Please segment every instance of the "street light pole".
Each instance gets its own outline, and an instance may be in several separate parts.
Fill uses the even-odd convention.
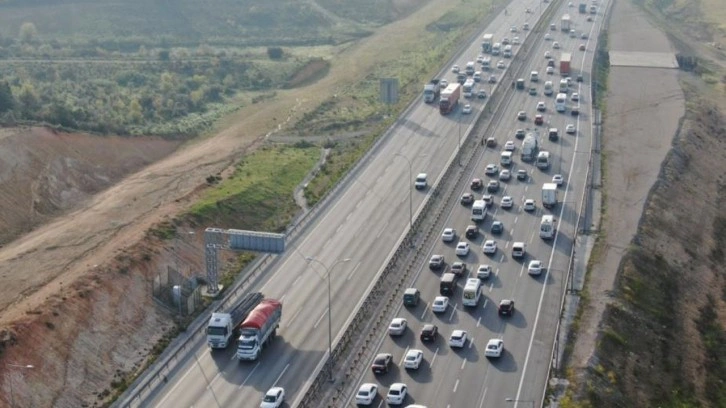
[[[413,186],[409,186],[409,213],[410,229],[412,232],[413,228],[413,224],[412,205],[412,190]],[[397,156],[402,158],[405,159],[409,166],[409,182],[413,182],[412,171],[412,164],[410,160],[405,156],[399,153],[395,153],[394,156]]]
[[[514,402],[516,408],[516,403],[521,402],[526,403],[530,403],[532,407],[533,408],[535,407],[535,401],[533,400],[523,400],[511,398],[507,397],[509,398],[505,398],[505,401],[508,402]]]
[[[35,367],[32,365],[22,365],[9,363],[5,365],[8,367],[23,369],[32,369]],[[13,388],[13,379],[11,378],[9,382],[11,408],[15,406]]]
[[[211,392],[216,403],[218,408],[221,408],[221,406],[215,392],[214,391],[211,384],[198,359],[196,353],[194,353],[194,357],[197,364],[207,384],[207,387]]]
[[[458,136],[457,151],[458,163],[460,167],[462,165],[461,160],[461,150],[460,152],[461,146],[461,124],[462,114],[461,110],[459,110],[458,119]]]
[[[322,262],[313,257],[305,257],[306,261],[310,262],[314,262],[322,266],[325,270],[327,275],[328,297],[328,326],[329,354],[328,372],[329,376],[329,382],[334,382],[333,373],[333,369],[334,363],[332,349],[332,312],[331,305],[332,307],[331,296],[331,270],[337,265],[341,263],[349,262],[351,258],[340,259],[334,262],[330,268],[329,268]]]

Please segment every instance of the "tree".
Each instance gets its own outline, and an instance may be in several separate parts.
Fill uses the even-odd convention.
[[[31,118],[36,116],[36,111],[39,107],[39,97],[33,85],[26,82],[22,84],[22,85],[18,93],[17,100],[19,102],[21,110],[24,116]]]
[[[30,22],[26,22],[21,25],[20,30],[19,37],[20,35],[20,41],[25,44],[28,44],[33,42],[37,36],[38,32],[34,24]]]
[[[278,60],[283,58],[284,54],[283,48],[279,47],[268,47],[267,50],[268,55],[270,59],[274,60]]]
[[[6,112],[12,110],[15,105],[15,101],[9,84],[6,80],[0,83],[0,113]]]

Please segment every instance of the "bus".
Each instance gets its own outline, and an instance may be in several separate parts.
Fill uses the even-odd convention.
[[[464,306],[477,306],[481,295],[481,283],[480,279],[476,278],[469,278],[466,282],[462,296],[462,302]]]
[[[483,221],[486,216],[486,211],[487,205],[484,200],[475,200],[472,206],[472,212],[471,219],[476,222]]]
[[[566,108],[567,96],[565,93],[558,93],[556,97],[555,107],[557,112],[565,112]]]
[[[553,215],[543,215],[541,221],[540,226],[540,230],[539,234],[542,239],[550,239],[554,237],[555,230],[555,226],[554,219]]]

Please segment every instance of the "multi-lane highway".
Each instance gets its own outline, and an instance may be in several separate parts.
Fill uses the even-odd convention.
[[[328,339],[327,271],[316,262],[306,262],[308,256],[331,268],[333,338],[338,337],[404,234],[409,222],[408,203],[413,174],[423,171],[429,174],[430,184],[436,181],[456,153],[459,121],[465,132],[477,115],[439,115],[434,105],[419,104],[406,112],[356,175],[302,237],[294,242],[256,290],[283,301],[283,316],[279,336],[256,363],[240,363],[232,358],[233,350],[212,353],[202,341],[167,377],[168,383],[149,396],[134,403],[144,406],[175,407],[245,407],[257,405],[263,393],[274,385],[284,387],[291,407],[302,397],[302,392],[326,359]],[[501,249],[489,262],[496,266],[496,275],[488,281],[479,308],[466,312],[458,305],[437,318],[423,308],[400,312],[409,319],[415,332],[423,321],[436,321],[446,337],[453,327],[466,329],[475,339],[463,352],[453,353],[442,339],[433,346],[425,346],[427,367],[412,375],[397,371],[379,380],[384,386],[399,376],[409,383],[414,399],[435,407],[455,406],[470,407],[473,399],[485,406],[489,398],[506,396],[539,397],[542,389],[558,311],[561,274],[554,271],[566,267],[570,244],[562,233],[555,247],[536,238],[541,206],[534,215],[521,213],[519,203],[525,196],[539,199],[539,186],[555,172],[561,172],[568,181],[559,196],[568,198],[556,211],[565,208],[565,217],[571,224],[584,181],[575,181],[574,174],[584,174],[586,163],[574,162],[576,151],[589,151],[589,110],[583,108],[577,136],[562,135],[560,143],[542,142],[555,155],[552,170],[545,174],[517,160],[514,169],[527,168],[532,178],[526,183],[511,181],[502,185],[505,192],[518,200],[514,209],[504,212],[495,205],[482,228],[486,235],[491,218],[502,220],[507,230],[497,240]],[[535,98],[519,92],[510,101],[496,136],[501,143],[513,137],[514,128],[531,125],[536,100],[548,100],[547,119],[564,132],[564,124],[576,119],[552,113],[552,98],[543,98],[541,94]],[[500,15],[486,31],[511,37],[510,26],[534,25],[537,13],[547,5],[533,0],[517,0],[508,5],[508,13]],[[507,251],[512,237],[529,242],[529,254],[545,261],[555,260],[548,274],[534,280],[522,272],[522,264],[511,261]],[[503,336],[507,350],[503,358],[491,364],[483,358],[484,341],[492,335]],[[517,314],[506,321],[497,318],[492,306],[505,296],[517,299]],[[429,302],[437,291],[437,276],[424,269],[415,282]],[[406,347],[420,346],[411,332],[394,343],[386,339],[382,346],[400,359]],[[458,208],[450,215],[449,224],[461,232],[468,223],[469,209]],[[479,39],[468,47],[458,60],[462,66],[480,52]],[[537,41],[532,62],[544,73],[543,41]],[[498,161],[498,152],[486,150],[475,175],[483,177],[483,164]],[[582,41],[569,39],[559,32],[555,33],[563,49],[572,49]],[[413,211],[421,207],[430,189],[413,193]],[[512,112],[524,108],[531,115],[526,125],[517,122]],[[573,51],[576,67],[584,54],[589,62],[595,44],[590,39],[587,53]],[[466,261],[473,267],[484,258],[475,245]],[[594,38],[593,24],[584,24],[573,11],[578,33],[584,29]],[[438,245],[432,252],[441,252],[453,259],[453,248]],[[476,112],[482,110],[482,100],[471,100]],[[451,300],[459,305],[460,290]],[[590,94],[582,83],[581,96]],[[536,14],[524,13],[528,7]],[[350,262],[335,263],[344,258]]]
[[[356,382],[379,384],[379,396],[372,406],[382,406],[389,384],[400,382],[406,383],[410,394],[405,404],[420,404],[430,407],[471,407],[540,406],[546,382],[575,227],[584,187],[592,138],[589,79],[597,37],[606,4],[587,2],[599,6],[598,15],[580,14],[565,1],[555,16],[556,30],[550,30],[548,23],[526,56],[519,55],[527,85],[525,90],[513,91],[492,135],[500,142],[496,148],[484,150],[469,178],[483,178],[485,184],[498,176],[485,176],[485,166],[490,163],[499,164],[499,155],[506,140],[513,140],[517,147],[512,173],[524,168],[528,174],[527,180],[519,181],[513,175],[494,196],[494,202],[485,221],[478,225],[482,233],[475,240],[463,237],[466,226],[472,224],[470,207],[461,205],[448,215],[444,226],[454,228],[460,235],[452,242],[439,241],[428,253],[445,255],[449,266],[456,261],[466,261],[470,277],[475,277],[478,264],[491,264],[494,274],[483,282],[483,294],[477,307],[462,307],[462,294],[466,276],[462,277],[446,311],[442,313],[431,313],[431,302],[439,293],[440,271],[430,271],[427,263],[423,264],[411,284],[422,292],[422,302],[416,307],[400,307],[395,316],[408,320],[408,330],[400,337],[382,336],[376,353],[392,353],[394,363],[390,373],[375,375],[368,369]],[[573,116],[570,109],[564,113],[555,112],[554,100],[561,77],[557,68],[549,76],[546,72],[545,50],[558,62],[561,52],[572,53],[573,79],[568,95],[568,106],[578,105],[570,100],[574,91],[580,95],[580,116]],[[540,149],[552,153],[552,164],[548,170],[537,169],[532,162],[523,162],[519,156],[521,141],[514,136],[518,128],[538,129]],[[563,174],[565,181],[559,192],[560,205],[552,209],[544,209],[540,203],[542,183],[551,181],[553,174]],[[555,240],[543,240],[538,236],[542,214],[553,214],[559,222],[559,232]],[[424,362],[418,370],[405,370],[401,361],[410,348],[424,351]],[[487,359],[483,353],[490,338],[504,339],[505,351],[501,358]],[[455,329],[467,330],[469,340],[463,349],[452,349],[447,342],[451,333]],[[435,324],[440,331],[437,341],[424,343],[419,338],[421,327],[427,323]],[[501,299],[514,299],[516,308],[513,317],[500,317],[496,310]],[[511,246],[516,240],[527,243],[527,254],[523,261],[511,258]],[[533,259],[542,260],[547,269],[541,276],[529,276],[526,265]],[[559,19],[565,13],[571,14],[575,38],[561,30]],[[485,239],[494,239],[499,245],[495,255],[484,255],[481,248]],[[454,249],[459,240],[471,243],[471,252],[465,257],[456,256]],[[506,230],[501,234],[491,234],[489,230],[493,220],[502,221]],[[498,204],[504,195],[513,197],[515,205],[510,209],[502,209]],[[537,200],[537,209],[533,212],[523,211],[522,203],[529,198]],[[456,62],[460,67],[477,57],[478,51],[474,50]],[[559,128],[559,141],[549,141],[546,134],[549,127]],[[556,91],[550,96],[543,95],[543,83],[552,80]],[[536,127],[532,120],[537,113],[543,113],[545,123]],[[536,84],[528,80],[530,71],[539,71],[540,80]],[[527,111],[527,121],[519,121],[515,117],[520,110]],[[564,133],[567,124],[576,125],[575,135]],[[538,101],[545,101],[546,111],[536,112]],[[498,38],[520,34],[498,32]],[[584,76],[582,84],[574,80],[581,72]],[[529,87],[536,87],[537,95],[529,95]],[[351,394],[347,405],[353,406],[355,396]],[[559,43],[560,49],[553,49],[553,42]],[[458,194],[471,191],[468,186]]]

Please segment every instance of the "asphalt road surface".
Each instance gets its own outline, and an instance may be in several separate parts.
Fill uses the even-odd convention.
[[[428,253],[444,255],[449,266],[456,261],[466,261],[470,277],[475,277],[479,263],[493,266],[494,275],[483,281],[482,295],[477,307],[462,307],[462,294],[466,276],[459,279],[457,289],[444,313],[431,313],[431,303],[438,294],[441,271],[433,272],[424,264],[410,285],[422,291],[422,302],[416,307],[401,307],[396,316],[407,319],[409,328],[401,337],[392,337],[382,333],[379,351],[393,354],[394,365],[389,373],[375,376],[369,369],[357,382],[379,384],[379,396],[372,405],[381,407],[390,384],[400,382],[407,384],[410,393],[404,405],[416,403],[431,407],[462,407],[540,406],[546,383],[562,296],[573,243],[574,229],[581,203],[592,140],[589,77],[598,33],[605,5],[601,3],[592,23],[563,1],[561,11],[556,13],[557,31],[545,30],[552,38],[547,42],[542,35],[525,58],[526,72],[538,71],[540,78],[538,83],[525,82],[537,89],[537,96],[529,95],[528,90],[519,91],[510,99],[493,135],[498,141],[498,147],[484,150],[470,178],[481,178],[485,182],[498,176],[486,176],[484,170],[487,164],[497,164],[505,141],[512,140],[516,146],[514,164],[508,168],[514,173],[521,168],[530,174],[526,181],[511,180],[503,183],[485,221],[478,225],[482,233],[475,240],[463,237],[466,226],[472,224],[470,207],[461,205],[448,216],[445,226],[457,229],[459,237],[450,243],[439,241]],[[580,95],[580,116],[571,116],[571,110],[557,114],[554,105],[555,94],[543,96],[543,82],[551,79],[558,88],[560,77],[557,64],[553,75],[546,74],[545,51],[550,51],[558,64],[560,51],[572,53],[573,81],[568,96],[568,108],[578,103],[570,101],[574,91]],[[541,170],[519,158],[521,141],[513,135],[520,128],[538,129],[540,148],[553,154],[550,169]],[[559,191],[560,204],[551,210],[541,207],[541,185],[552,180],[553,174],[562,174],[565,180]],[[539,237],[539,226],[542,214],[553,214],[558,221],[558,234],[555,240],[544,240]],[[424,362],[418,370],[405,370],[401,362],[410,348],[424,351]],[[499,359],[487,359],[483,353],[490,338],[504,339],[505,351]],[[467,330],[469,340],[463,349],[452,349],[447,342],[451,333],[455,329]],[[421,327],[428,322],[438,326],[439,336],[435,342],[423,343],[419,338]],[[501,299],[515,299],[516,311],[512,317],[498,317],[497,307]],[[514,241],[525,241],[528,253],[523,260],[511,259],[511,246]],[[559,30],[559,19],[564,12],[571,15],[576,38]],[[540,260],[548,267],[540,277],[527,274],[529,260]],[[465,257],[456,256],[454,249],[459,240],[470,242],[472,251]],[[499,247],[495,255],[484,255],[481,248],[485,239],[494,239]],[[493,220],[502,221],[505,232],[494,236],[489,230]],[[499,203],[504,194],[513,197],[515,205],[510,209],[500,208]],[[523,211],[522,202],[529,198],[537,200],[537,209],[533,212]],[[556,142],[548,141],[547,132],[550,127],[558,128],[560,139]],[[544,126],[534,126],[533,117],[538,113],[544,114]],[[574,124],[578,130],[575,135],[565,134],[566,124]],[[519,121],[515,117],[520,109],[527,112],[527,121]],[[546,112],[536,112],[538,101],[545,101]],[[574,80],[581,71],[584,75],[584,83],[578,83]],[[346,406],[355,405],[352,394]],[[560,49],[552,49],[555,41],[559,43]],[[586,46],[585,52],[579,50],[580,43]],[[461,193],[471,191],[468,186]]]
[[[313,257],[330,268],[332,291],[332,334],[337,338],[384,266],[409,224],[409,195],[413,176],[422,171],[428,173],[430,185],[436,181],[456,152],[460,128],[463,136],[476,115],[439,115],[435,106],[421,102],[397,121],[391,133],[357,176],[309,229],[306,235],[295,242],[259,288],[266,296],[283,300],[283,317],[278,337],[257,362],[236,362],[233,347],[221,352],[211,352],[201,340],[192,355],[187,355],[168,377],[168,384],[142,401],[135,401],[140,406],[177,407],[255,407],[266,390],[273,386],[285,387],[289,406],[293,406],[326,359],[328,344],[327,270],[316,263],[306,262],[305,257]],[[501,395],[532,395],[541,394],[553,336],[545,330],[553,328],[559,304],[559,274],[552,273],[537,280],[520,274],[522,265],[508,259],[507,245],[512,235],[530,242],[529,253],[548,261],[553,247],[534,236],[542,209],[533,215],[521,213],[518,205],[507,213],[494,207],[494,217],[505,222],[506,232],[498,240],[501,250],[491,261],[498,268],[497,276],[488,281],[480,307],[472,312],[461,312],[460,306],[448,322],[451,310],[439,318],[443,334],[447,335],[450,327],[466,328],[475,338],[472,346],[460,354],[452,353],[442,340],[436,363],[419,382],[403,373],[417,401],[427,399],[430,406],[470,406],[470,399],[461,399],[467,392],[478,401]],[[571,166],[577,140],[583,140],[577,148],[585,153],[589,148],[588,110],[583,109],[578,136],[563,136],[560,144],[545,145],[554,152],[553,171],[561,171],[567,179],[571,174],[584,174],[586,162]],[[486,30],[501,38],[513,24],[519,26],[536,17],[523,13],[526,6],[537,12],[539,5],[535,0],[511,2],[507,16],[502,15]],[[503,183],[508,193],[518,200],[529,195],[538,198],[540,184],[551,176],[526,165],[533,177],[528,183]],[[485,339],[492,334],[504,336],[507,350],[505,357],[490,365],[481,355]],[[518,314],[504,323],[492,313],[493,302],[505,296],[517,298]],[[583,187],[572,178],[567,185],[566,217],[571,223]],[[435,295],[437,283],[436,276],[425,271],[417,282],[428,300]],[[536,99],[520,93],[510,103],[509,112],[524,106],[533,116]],[[570,245],[562,234],[557,242],[558,261],[552,268],[565,268]],[[461,208],[451,214],[451,225],[462,231],[468,220],[468,209]],[[519,125],[512,117],[502,118],[499,137],[501,142]],[[532,348],[531,332],[539,309],[538,298],[543,298],[540,328]],[[571,117],[547,113],[547,117],[562,130]],[[412,340],[393,346],[384,344],[400,359],[405,347],[417,344]],[[414,214],[431,190],[412,193]],[[573,48],[580,40],[569,40],[557,31],[564,49]],[[481,48],[478,40],[462,55],[475,57]],[[475,248],[467,260],[473,266],[483,255]],[[481,163],[496,162],[495,152],[487,151]],[[527,359],[531,362],[526,384],[521,385]],[[422,309],[408,317],[417,326]],[[480,111],[485,101],[472,100],[475,111]],[[544,58],[533,59],[544,73]],[[427,361],[432,361],[435,349],[427,349]],[[573,52],[575,66],[583,54]],[[446,256],[453,258],[452,249],[446,248]],[[543,287],[554,287],[544,295]],[[433,319],[428,311],[422,319]],[[351,261],[336,264],[336,260],[347,259]]]

